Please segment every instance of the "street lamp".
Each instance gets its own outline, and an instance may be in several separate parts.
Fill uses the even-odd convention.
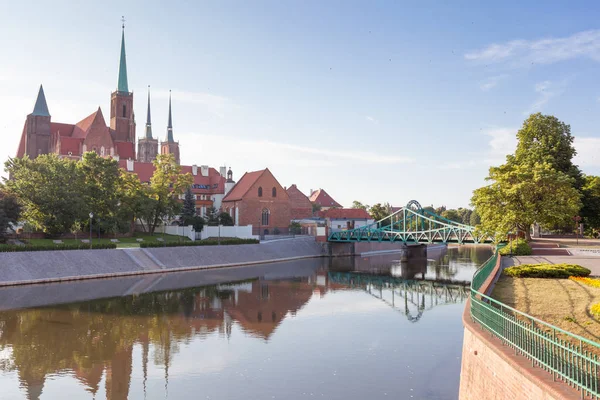
[[[574,216],[573,219],[575,222],[576,244],[578,245],[579,224],[582,218],[578,215],[576,216]]]
[[[91,212],[89,213],[90,223],[90,250],[92,247],[92,220],[94,216],[93,212]]]

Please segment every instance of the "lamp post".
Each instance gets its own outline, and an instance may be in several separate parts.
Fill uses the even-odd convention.
[[[511,239],[512,233],[513,235],[512,231],[509,231],[508,236],[509,234],[508,241],[509,239],[510,251],[510,257],[512,257],[512,253],[513,253],[512,249],[513,241]]]
[[[575,222],[575,227],[576,241],[577,246],[578,244],[579,224],[580,220],[581,222],[581,217],[578,215],[576,216],[574,216],[573,219]]]
[[[166,226],[166,218],[167,217],[163,216],[163,244],[165,248],[166,246],[165,236]]]
[[[89,213],[90,223],[90,250],[92,247],[92,220],[94,215],[93,212],[91,212]]]

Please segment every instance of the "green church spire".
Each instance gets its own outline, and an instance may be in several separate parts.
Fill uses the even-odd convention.
[[[120,58],[119,71],[118,84],[117,91],[122,92],[129,93],[128,86],[127,74],[126,59],[125,45],[124,36],[124,20],[123,18],[122,33],[122,37]]]
[[[45,116],[49,117],[50,116],[44,92],[43,87],[41,84],[39,90],[38,94],[32,115],[39,116]]]
[[[146,135],[145,135],[147,139],[152,139],[151,115],[150,100],[150,86],[148,86],[148,97],[147,114],[146,131]]]
[[[171,101],[171,92],[170,90],[169,97],[169,112],[168,117],[167,136],[167,142],[172,143],[174,143],[173,133],[172,120]]]

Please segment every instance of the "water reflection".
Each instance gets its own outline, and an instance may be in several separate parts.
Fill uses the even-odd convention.
[[[311,260],[312,266],[308,273],[271,279],[264,275],[240,281],[175,290],[139,294],[108,299],[0,312],[0,392],[9,394],[15,373],[27,399],[38,399],[47,393],[45,386],[57,376],[74,378],[93,397],[116,399],[151,397],[153,392],[147,390],[150,371],[160,371],[166,390],[169,380],[180,376],[171,372],[176,354],[197,351],[199,356],[207,350],[201,343],[232,339],[232,331],[239,331],[247,338],[269,344],[285,321],[291,321],[307,306],[336,293],[348,293],[344,301],[351,307],[364,303],[364,292],[374,295],[378,301],[404,313],[413,322],[418,321],[426,310],[438,305],[462,301],[451,289],[461,285],[431,284],[438,277],[446,281],[474,268],[490,254],[488,249],[462,249],[440,250],[439,254],[407,264],[397,262],[394,255],[368,258],[334,259],[330,265],[323,265],[322,260]],[[315,317],[310,326],[317,330],[324,324],[340,319],[339,307],[319,308],[325,314],[321,317]],[[297,364],[299,355],[294,348],[298,334],[287,330],[286,349],[294,356],[280,361],[287,367]],[[131,393],[133,369],[139,363],[143,393]],[[353,315],[357,338],[369,327],[362,322],[367,316],[357,312]],[[246,387],[238,387],[226,396],[223,392],[221,398],[238,398],[248,392]],[[407,285],[405,281],[423,277],[426,281]],[[331,337],[318,345],[327,347],[337,338]],[[193,391],[197,382],[190,384],[189,398],[195,397]],[[340,355],[333,353],[330,362],[337,363]],[[234,341],[253,347],[238,336]],[[64,398],[62,394],[49,394],[50,398]],[[133,360],[136,350],[141,353],[138,361]],[[352,391],[344,398],[353,398]],[[380,310],[375,303],[369,307]],[[459,347],[461,338],[456,338]]]

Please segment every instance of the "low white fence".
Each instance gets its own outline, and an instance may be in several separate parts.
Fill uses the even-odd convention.
[[[204,226],[203,230],[199,234],[199,239],[203,240],[212,237],[212,238],[221,237],[233,237],[246,239],[255,238],[259,237],[252,234],[252,225],[248,225],[246,226]]]
[[[183,236],[187,237],[192,241],[196,240],[196,234],[192,226],[175,226],[167,225],[165,228],[163,225],[163,229],[166,234],[172,235]],[[159,227],[156,231],[160,231]]]

